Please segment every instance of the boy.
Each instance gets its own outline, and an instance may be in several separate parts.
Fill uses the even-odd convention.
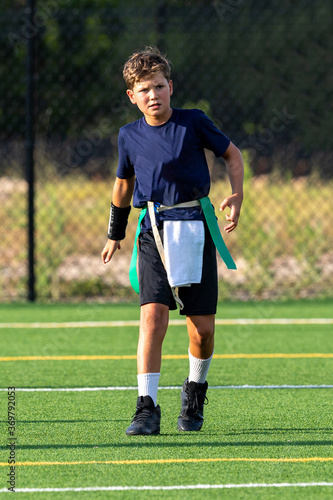
[[[137,355],[138,385],[139,396],[133,421],[126,431],[126,435],[146,435],[159,434],[161,413],[156,401],[160,374],[162,345],[169,321],[169,309],[176,309],[176,300],[180,305],[180,314],[185,315],[189,339],[189,375],[184,382],[181,394],[181,410],[178,420],[178,430],[183,431],[199,431],[203,423],[203,411],[208,385],[206,379],[214,348],[214,327],[217,302],[217,274],[216,251],[200,200],[206,199],[210,188],[210,177],[204,153],[204,147],[225,159],[233,194],[222,201],[220,211],[230,206],[231,214],[226,216],[228,223],[224,229],[228,234],[237,227],[243,196],[243,165],[241,153],[214,125],[202,111],[175,109],[170,107],[170,98],[173,92],[169,61],[155,48],[148,47],[143,51],[132,55],[125,64],[123,74],[129,99],[143,114],[142,118],[121,128],[118,141],[119,160],[110,213],[108,240],[101,254],[104,263],[109,262],[116,250],[121,248],[120,241],[124,238],[132,195],[134,207],[151,207],[142,220],[139,241],[140,326]]]

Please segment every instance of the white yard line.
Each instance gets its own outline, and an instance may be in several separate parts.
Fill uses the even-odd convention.
[[[15,388],[15,392],[86,392],[109,391],[122,391],[137,390],[137,386],[111,386],[107,387],[87,387],[65,388]],[[210,390],[237,389],[256,389],[260,390],[265,389],[265,390],[278,389],[333,389],[333,385],[327,384],[313,385],[315,384],[303,385],[293,385],[286,384],[282,385],[236,385],[214,386],[209,387]],[[158,390],[180,390],[182,386],[161,386]],[[8,390],[7,388],[0,388],[0,391],[4,392]]]
[[[286,483],[255,483],[233,484],[208,484],[186,485],[156,486],[126,486],[86,487],[46,488],[15,488],[15,492],[19,493],[30,492],[42,493],[43,492],[65,492],[108,491],[150,491],[193,490],[222,489],[258,488],[268,488],[311,487],[333,487],[333,482],[328,482],[290,483],[284,482]],[[9,493],[8,489],[4,488],[5,489],[0,489],[0,493]]]
[[[0,323],[0,328],[31,329],[47,329],[70,328],[85,328],[106,327],[110,328],[119,327],[139,327],[139,320],[128,320],[126,321],[87,321],[65,322],[42,322],[24,323],[12,322]],[[216,325],[228,325],[232,326],[241,325],[301,325],[299,324],[310,325],[333,324],[333,318],[274,318],[266,319],[262,318],[252,319],[220,319],[216,318]],[[170,320],[169,325],[172,326],[186,325],[186,321],[183,319]]]

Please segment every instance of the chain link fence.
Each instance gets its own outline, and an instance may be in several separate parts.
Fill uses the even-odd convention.
[[[235,299],[265,299],[333,295],[333,147],[331,133],[333,126],[332,102],[330,98],[333,45],[333,4],[331,0],[293,2],[289,0],[153,1],[81,0],[54,0],[36,1],[36,10],[29,14],[26,1],[3,1],[0,8],[0,198],[1,207],[0,242],[0,301],[24,300],[28,294],[28,179],[26,170],[27,154],[27,55],[29,43],[35,42],[34,73],[31,80],[36,86],[34,105],[35,240],[34,257],[35,287],[37,300],[132,299],[135,295],[129,287],[128,270],[138,213],[133,209],[122,250],[107,267],[101,264],[100,253],[105,243],[111,194],[117,163],[117,136],[119,127],[139,117],[138,111],[129,103],[122,78],[122,66],[131,53],[148,45],[157,45],[172,61],[174,86],[173,107],[198,107],[207,113],[224,133],[242,150],[246,164],[245,198],[238,230],[224,238],[238,265],[238,272],[227,271],[219,259],[220,297]],[[211,199],[217,206],[230,191],[223,162],[206,152],[212,176]]]

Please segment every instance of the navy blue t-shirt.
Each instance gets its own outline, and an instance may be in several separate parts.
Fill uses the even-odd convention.
[[[174,109],[169,121],[159,126],[152,126],[147,123],[144,117],[121,128],[118,136],[119,162],[116,176],[123,180],[136,176],[133,198],[133,206],[139,208],[145,206],[146,202],[150,201],[169,206],[179,203],[195,200],[208,195],[210,188],[210,177],[204,149],[212,150],[216,157],[223,156],[231,141],[226,137],[202,111],[195,109],[188,110]],[[173,209],[164,211],[156,215],[157,224],[162,220],[171,219],[199,220],[203,218],[200,210],[196,207],[188,209]],[[150,226],[148,216],[142,226],[143,231]]]

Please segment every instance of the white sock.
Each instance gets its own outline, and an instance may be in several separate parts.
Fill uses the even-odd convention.
[[[190,370],[188,380],[193,381],[197,383],[203,383],[205,382],[213,355],[207,359],[201,359],[195,358],[188,350],[189,354],[189,362]]]
[[[157,405],[157,396],[160,373],[146,373],[137,375],[138,385],[138,393],[139,397],[142,396],[150,396],[154,402],[155,406]]]

